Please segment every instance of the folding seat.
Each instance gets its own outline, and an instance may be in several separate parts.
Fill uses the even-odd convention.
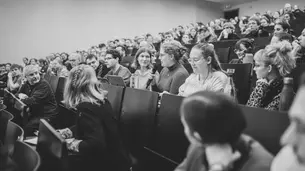
[[[250,94],[250,89],[252,68],[252,64],[221,64],[222,69],[225,71],[230,71],[231,73],[233,72],[232,76],[236,91],[237,99],[240,104],[246,104]]]
[[[12,158],[16,163],[18,166],[18,168],[22,168],[22,171],[37,171],[40,165],[41,159],[38,153],[32,147],[25,143],[20,141],[16,141],[14,145],[14,152]]]

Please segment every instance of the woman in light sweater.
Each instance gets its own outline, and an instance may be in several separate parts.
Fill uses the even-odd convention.
[[[130,81],[130,87],[138,89],[146,89],[151,90],[151,83],[154,81],[155,75],[159,75],[157,71],[154,72],[152,60],[152,52],[149,48],[145,48],[143,47],[138,50],[135,56],[134,63],[133,61],[132,67],[136,69],[135,73],[131,76]],[[151,80],[151,82],[150,83],[147,81]]]
[[[202,43],[194,46],[191,51],[190,56],[188,60],[192,67],[194,73],[189,76],[186,80],[184,84],[179,88],[179,95],[183,96],[187,96],[198,91],[205,90],[220,92],[224,92],[228,94],[233,95],[233,84],[231,80],[221,68],[219,62],[218,58],[212,45],[206,43]]]

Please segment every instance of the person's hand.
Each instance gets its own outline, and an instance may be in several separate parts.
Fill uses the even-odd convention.
[[[228,32],[225,28],[222,32],[222,35],[225,37],[223,38],[228,38],[229,33]]]
[[[69,141],[66,141],[67,147],[67,149],[75,152],[79,152],[79,145],[82,140],[73,139]]]
[[[12,72],[9,72],[8,74],[8,78],[12,78]]]
[[[225,168],[222,168],[226,170],[231,167],[232,167],[232,164],[241,157],[241,156],[240,152],[236,151],[234,152],[232,148],[229,144],[219,145],[221,144],[214,144],[216,145],[211,145],[207,146],[205,151],[206,153],[206,158],[209,165],[211,167],[215,165],[220,165]]]
[[[293,49],[299,51],[297,50],[301,49],[301,47],[297,40],[296,40],[292,42],[292,45]]]
[[[62,138],[67,139],[68,138],[72,138],[73,134],[71,130],[68,128],[63,129],[57,130],[60,134],[62,137]]]
[[[28,98],[29,97],[25,94],[21,93],[18,94],[19,99],[23,100],[24,99]]]

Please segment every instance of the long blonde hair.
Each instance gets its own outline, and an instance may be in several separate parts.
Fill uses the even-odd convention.
[[[95,73],[93,68],[91,66],[85,65],[82,64],[73,68],[70,72],[65,86],[64,93],[64,99],[63,101],[65,105],[69,108],[76,108],[78,104],[82,103],[83,102],[90,102],[90,103],[99,105],[101,103],[99,102],[104,102],[106,91],[103,90],[101,84],[98,80]]]

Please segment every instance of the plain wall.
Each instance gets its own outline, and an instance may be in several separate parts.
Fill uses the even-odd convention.
[[[205,23],[222,15],[221,6],[213,5],[198,0],[0,0],[0,19],[1,23],[0,32],[0,48],[1,54],[0,63],[9,62],[21,64],[21,60],[24,56],[39,58],[47,56],[51,53],[64,52],[72,52],[81,49],[88,49],[91,45],[96,45],[107,40],[122,37],[132,37],[148,32],[155,34],[162,31],[166,31],[181,24],[186,24],[197,21],[202,21]],[[208,8],[205,4],[209,4]]]
[[[232,6],[233,7],[227,10],[230,10],[239,8],[239,16],[251,16],[256,12],[264,13],[265,12],[269,10],[272,12],[278,11],[279,10],[283,8],[286,3],[290,3],[292,6],[297,5],[298,5],[300,9],[303,9],[305,5],[305,0],[259,0],[257,1],[251,2],[238,5]]]

